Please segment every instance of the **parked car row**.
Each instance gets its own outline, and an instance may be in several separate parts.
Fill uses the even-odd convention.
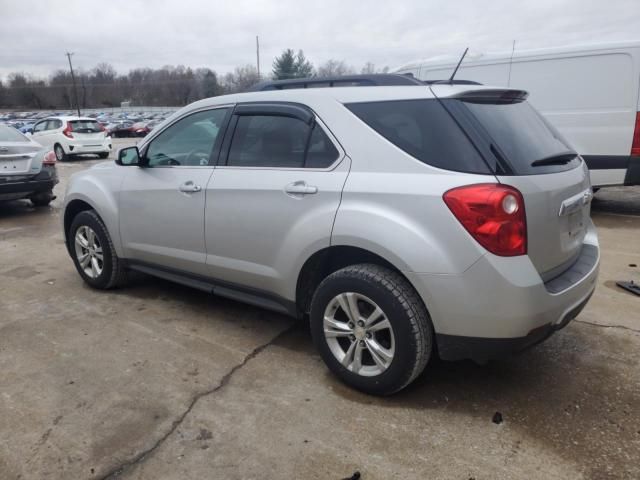
[[[106,112],[98,112],[90,113],[85,117],[96,121],[104,128],[108,135],[115,137],[144,137],[156,126],[167,118],[174,111],[150,112],[141,111],[137,112],[120,112],[116,113]],[[5,124],[13,127],[24,133],[33,133],[34,126],[40,120],[63,116],[72,116],[76,113],[72,111],[50,111],[48,112],[0,112],[0,124]]]

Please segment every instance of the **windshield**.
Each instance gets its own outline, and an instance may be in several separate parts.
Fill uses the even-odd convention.
[[[9,127],[4,125],[0,125],[0,142],[28,142],[30,140],[13,127]]]
[[[85,120],[77,120],[75,121],[70,121],[69,123],[71,126],[72,131],[80,133],[96,133],[101,131],[100,127],[97,121]]]
[[[556,129],[526,101],[520,101],[508,103],[495,103],[460,100],[479,122],[491,139],[496,156],[504,158],[511,168],[514,174],[521,175],[558,172],[575,168],[581,162],[574,150]],[[541,161],[551,159],[566,158],[568,153],[574,153],[575,158],[560,162],[550,163]]]

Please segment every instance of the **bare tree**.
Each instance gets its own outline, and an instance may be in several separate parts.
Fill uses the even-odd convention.
[[[249,64],[242,67],[236,67],[234,71],[225,75],[223,81],[223,88],[225,93],[235,93],[244,91],[260,81],[259,75],[255,66]]]
[[[347,75],[355,73],[355,69],[351,66],[347,65],[344,61],[340,60],[330,59],[317,68],[317,75],[320,77],[336,76]]]
[[[363,74],[389,73],[389,68],[388,66],[378,69],[375,64],[371,62],[368,62],[362,67],[361,72]]]

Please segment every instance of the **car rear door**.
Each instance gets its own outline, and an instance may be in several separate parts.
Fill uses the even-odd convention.
[[[214,164],[210,161],[217,156],[229,108],[215,108],[203,110],[181,117],[164,129],[142,148],[141,154],[146,165],[140,168],[130,166],[122,184],[119,200],[120,232],[126,258],[153,266],[202,275],[207,273],[204,226],[205,189],[214,170]]]
[[[248,104],[237,106],[232,117],[217,169],[208,186],[205,222],[207,259],[210,275],[218,279],[286,297],[291,277],[297,274],[296,266],[314,252],[330,245],[331,230],[349,168],[349,160],[315,115],[306,107],[289,104]]]

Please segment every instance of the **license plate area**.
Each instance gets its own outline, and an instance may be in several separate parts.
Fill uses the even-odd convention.
[[[572,213],[568,215],[567,220],[568,235],[572,238],[577,236],[583,232],[585,227],[584,223],[584,218],[583,211],[578,211]]]

